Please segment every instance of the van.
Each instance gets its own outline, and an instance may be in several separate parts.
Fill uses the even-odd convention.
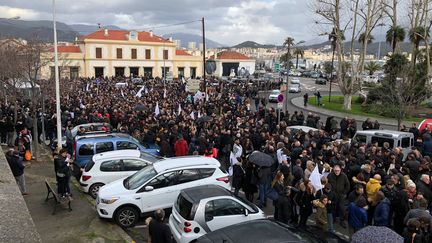
[[[104,133],[100,134],[94,134],[81,136],[77,136],[74,143],[74,154],[75,162],[80,168],[86,165],[88,161],[90,161],[93,155],[105,152],[119,150],[130,149],[134,149],[153,154],[158,155],[158,151],[156,147],[151,148],[147,148],[141,144],[138,140],[127,134],[119,133]]]
[[[385,142],[388,142],[390,146],[389,148],[392,149],[396,147],[401,147],[405,158],[410,151],[412,146],[414,146],[414,137],[413,133],[388,130],[367,130],[365,131],[357,131],[352,140],[352,143],[360,143],[369,144],[377,142],[379,147],[382,147]]]

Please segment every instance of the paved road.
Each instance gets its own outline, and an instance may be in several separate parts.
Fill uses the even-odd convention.
[[[286,103],[288,103],[287,107],[290,114],[293,114],[294,111],[302,111],[306,116],[310,111],[301,106],[296,106],[290,101],[295,98],[302,97],[305,93],[309,93],[309,97],[313,97],[315,92],[320,91],[322,96],[328,96],[329,92],[329,83],[323,85],[315,84],[315,79],[307,78],[300,78],[301,83],[301,87],[302,93],[288,93],[288,102],[284,101],[283,110],[285,109]],[[312,112],[320,115],[321,120],[324,124],[331,111],[325,111],[319,112]],[[332,83],[332,95],[338,96],[342,95],[338,86],[339,85]],[[396,130],[398,126],[392,125],[381,124],[381,129],[385,129]],[[361,126],[363,122],[366,118],[362,119],[356,119],[357,123],[357,129],[360,130],[362,129]],[[260,91],[260,97],[267,98],[270,91]],[[271,107],[277,110],[277,103],[269,103],[266,107]],[[335,117],[339,124],[342,117]]]

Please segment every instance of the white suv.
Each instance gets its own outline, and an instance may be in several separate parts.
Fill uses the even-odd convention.
[[[247,221],[265,218],[264,212],[260,210],[257,206],[239,197],[236,197],[228,190],[219,186],[211,185],[205,185],[182,190],[173,206],[172,213],[169,219],[169,227],[177,243],[188,243],[209,232],[235,224]]]
[[[80,179],[80,184],[84,192],[89,194],[94,198],[96,198],[98,192],[101,187],[116,180],[132,175],[146,166],[164,158],[157,156],[137,150],[120,150],[107,152],[94,155],[90,161],[86,165],[83,173]]]
[[[96,201],[96,206],[99,216],[103,218],[113,218],[121,227],[131,227],[135,225],[142,214],[154,211],[159,208],[171,208],[174,202],[182,189],[189,188],[195,186],[212,184],[224,187],[229,189],[229,177],[227,173],[221,170],[219,161],[213,158],[209,158],[201,156],[186,156],[182,157],[169,158],[147,166],[143,169],[129,177],[111,183],[101,188]]]

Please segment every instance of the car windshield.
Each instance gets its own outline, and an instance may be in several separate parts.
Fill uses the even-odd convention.
[[[143,152],[140,153],[140,158],[141,158],[152,163],[153,163],[159,160],[163,159],[163,157],[157,156],[149,153]]]
[[[149,165],[132,175],[125,179],[123,183],[126,189],[130,190],[134,190],[140,187],[141,186],[150,179],[157,175],[157,173],[154,169],[152,165]]]
[[[280,91],[278,90],[272,90],[272,94],[280,94]]]

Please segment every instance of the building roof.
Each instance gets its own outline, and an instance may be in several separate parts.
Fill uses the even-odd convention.
[[[238,52],[232,51],[223,51],[216,54],[216,59],[221,60],[250,60],[252,59],[247,56]],[[209,58],[211,59],[215,59],[214,55]]]
[[[87,35],[83,36],[80,37],[81,40],[89,39],[108,40],[116,40],[125,41],[129,40],[127,35],[131,32],[127,30],[115,30],[107,29],[108,35],[105,35],[105,31],[106,29],[101,29],[97,31]],[[162,38],[162,37],[155,35],[153,35],[149,32],[137,32],[138,34],[138,40],[144,42],[158,42],[173,43],[170,41]]]
[[[177,48],[176,53],[176,55],[179,56],[193,56],[187,52],[183,50],[178,50]]]
[[[72,45],[68,46],[58,46],[57,49],[58,53],[81,53],[81,50],[79,46],[75,45]],[[50,50],[50,51],[54,52],[54,48],[53,46]]]

